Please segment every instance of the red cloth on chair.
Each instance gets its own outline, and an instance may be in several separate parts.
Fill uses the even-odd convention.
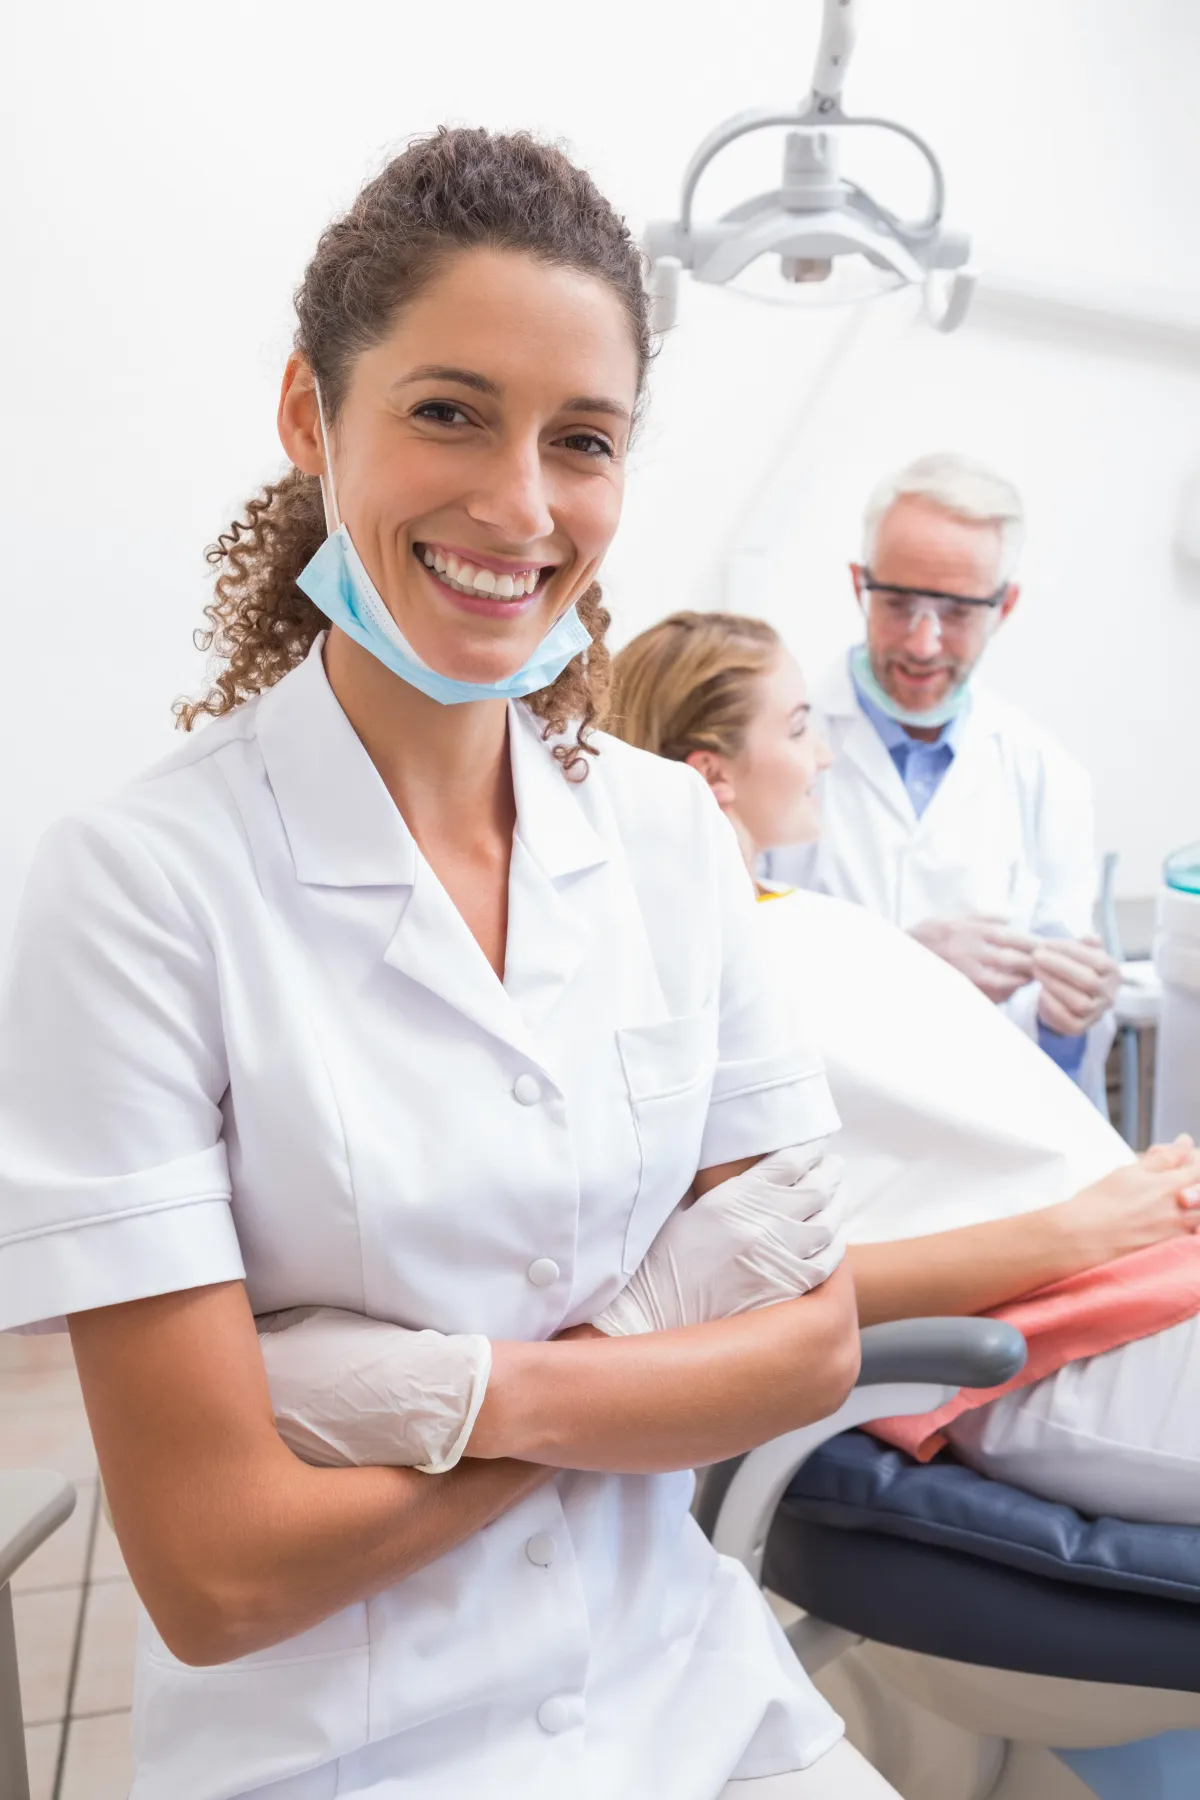
[[[1200,1236],[1172,1239],[1076,1275],[994,1309],[983,1315],[1014,1325],[1027,1339],[1028,1357],[1023,1371],[1002,1386],[989,1389],[962,1389],[946,1404],[926,1414],[879,1419],[864,1427],[869,1433],[927,1463],[948,1442],[944,1428],[962,1415],[1057,1372],[1068,1364],[1155,1334],[1200,1313]]]

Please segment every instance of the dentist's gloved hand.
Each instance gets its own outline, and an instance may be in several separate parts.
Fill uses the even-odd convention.
[[[839,1264],[844,1253],[833,1205],[844,1166],[841,1157],[826,1155],[823,1140],[784,1149],[716,1187],[670,1216],[626,1287],[592,1323],[606,1335],[629,1335],[709,1322],[796,1297],[821,1284]]]
[[[1002,917],[982,914],[950,919],[929,919],[910,928],[909,935],[956,968],[995,1004],[1002,1004],[1035,977],[1033,963],[1036,941],[1031,934],[1011,928]]]
[[[491,1367],[491,1343],[486,1337],[411,1330],[338,1309],[315,1307],[264,1315],[256,1321],[279,1436],[305,1462],[322,1466],[408,1466],[433,1475],[451,1469],[462,1456],[484,1398]]]

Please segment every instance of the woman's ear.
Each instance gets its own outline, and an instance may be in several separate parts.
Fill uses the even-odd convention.
[[[730,778],[726,759],[717,753],[701,749],[690,752],[685,759],[688,764],[704,777],[719,805],[723,808],[732,807],[736,801],[736,790]]]

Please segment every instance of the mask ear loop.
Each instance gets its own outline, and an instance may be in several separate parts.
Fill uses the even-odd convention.
[[[337,502],[331,455],[320,387],[314,374],[314,385],[325,464],[325,474],[320,478],[323,504],[328,534],[332,536],[340,527],[341,521]]]

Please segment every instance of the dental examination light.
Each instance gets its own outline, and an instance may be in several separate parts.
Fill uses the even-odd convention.
[[[730,118],[709,134],[694,154],[685,173],[678,219],[651,223],[645,235],[656,328],[667,329],[676,319],[682,271],[689,270],[694,279],[764,299],[818,299],[830,303],[855,303],[909,284],[923,287],[926,316],[937,330],[948,333],[963,322],[977,278],[967,266],[970,238],[943,226],[944,178],[932,149],[911,129],[883,118],[846,116],[840,99],[855,39],[854,0],[827,0],[810,97],[798,110],[756,108]],[[900,136],[917,149],[927,163],[930,185],[927,210],[921,218],[906,221],[871,198],[863,188],[838,173],[842,134],[867,128]],[[696,221],[693,210],[699,180],[718,155],[737,140],[758,131],[788,126],[781,187],[741,202],[712,223]]]

